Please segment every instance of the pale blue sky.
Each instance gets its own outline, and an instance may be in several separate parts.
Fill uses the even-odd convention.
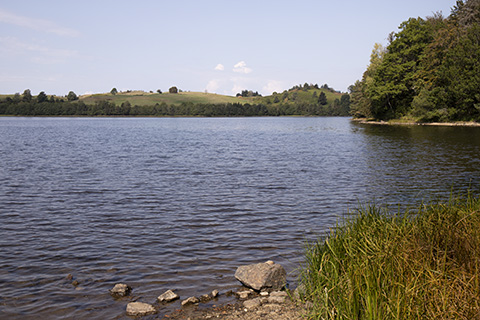
[[[244,0],[240,1],[198,0],[163,1],[143,0],[132,1],[6,0],[0,0],[0,93],[21,93],[28,88],[36,95],[40,90],[50,94],[65,95],[71,90],[78,94],[108,92],[114,87],[120,90],[166,90],[173,85],[186,91],[204,91],[232,95],[244,89],[258,91],[265,95],[285,90],[296,84],[311,83],[326,84],[343,92],[361,76],[369,62],[369,57],[375,41],[387,45],[387,35],[410,17],[427,17],[440,10],[447,17],[456,0],[350,0],[336,1],[312,0],[296,1]]]

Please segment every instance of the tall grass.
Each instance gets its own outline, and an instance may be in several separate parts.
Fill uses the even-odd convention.
[[[438,203],[421,206],[418,210],[393,215],[375,206],[366,206],[359,209],[355,219],[348,219],[334,229],[326,240],[307,245],[306,254],[306,264],[301,274],[301,281],[305,285],[304,298],[312,302],[313,306],[309,314],[310,319],[480,319],[480,200],[469,194],[463,197],[452,197],[448,203]]]

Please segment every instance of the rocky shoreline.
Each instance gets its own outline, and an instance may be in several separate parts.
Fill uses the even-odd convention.
[[[181,300],[181,308],[171,313],[154,319],[173,319],[177,320],[184,319],[246,319],[303,319],[306,313],[307,307],[299,299],[299,288],[292,292],[286,290],[286,272],[282,266],[271,261],[238,267],[235,273],[235,278],[245,287],[236,292],[230,291],[222,294],[236,296],[235,302],[223,305],[213,305],[209,304],[212,300],[216,300],[221,293],[217,290],[199,297],[192,296]],[[126,315],[135,318],[147,316],[151,319],[158,313],[158,308],[153,304],[137,301],[127,303],[126,310]],[[133,289],[126,284],[118,282],[110,291],[111,297],[118,299],[128,296]],[[168,290],[157,297],[157,303],[161,305],[168,304],[181,298],[172,290]]]
[[[480,127],[480,123],[476,122],[467,122],[463,121],[455,122],[422,122],[402,121],[398,120],[382,121],[375,121],[362,118],[354,119],[350,119],[354,122],[365,124],[384,125],[408,125],[413,126],[411,125],[420,126],[451,126],[449,127],[455,126],[476,127]]]

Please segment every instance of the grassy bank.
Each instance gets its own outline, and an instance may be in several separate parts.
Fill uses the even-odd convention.
[[[392,215],[374,206],[367,206],[358,210],[356,218],[346,221],[332,232],[326,240],[307,246],[307,262],[305,268],[302,272],[302,281],[305,286],[305,298],[313,303],[311,318],[318,319],[480,319],[480,200],[472,195],[463,197],[453,198],[447,203],[424,205],[418,210]]]
[[[168,93],[164,93],[160,94],[156,93],[151,93],[140,91],[135,91],[131,92],[121,92],[115,95],[108,93],[81,96],[80,100],[87,104],[93,104],[97,102],[104,101],[112,102],[119,106],[127,101],[132,105],[151,106],[158,104],[165,103],[171,105],[179,105],[182,103],[192,103],[196,104],[201,103],[219,104],[224,103],[239,103],[244,104],[253,102],[254,98],[247,98],[222,95],[209,93],[191,92],[181,92],[176,94]]]

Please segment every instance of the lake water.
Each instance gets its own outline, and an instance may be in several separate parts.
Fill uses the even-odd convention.
[[[0,319],[129,319],[125,314],[126,303],[134,299],[152,304],[166,289],[174,289],[182,297],[205,294],[216,288],[222,293],[239,286],[233,276],[237,266],[273,260],[287,269],[290,286],[294,287],[305,241],[318,238],[338,221],[338,217],[366,201],[395,206],[419,204],[422,199],[447,199],[452,189],[478,191],[480,179],[480,128],[364,125],[353,123],[347,118],[0,118]],[[108,291],[117,282],[128,283],[133,289],[131,297],[114,301]],[[179,307],[179,301],[167,306],[160,306],[158,317]],[[229,300],[224,293],[216,304]],[[76,287],[72,285],[72,279],[81,283]]]

